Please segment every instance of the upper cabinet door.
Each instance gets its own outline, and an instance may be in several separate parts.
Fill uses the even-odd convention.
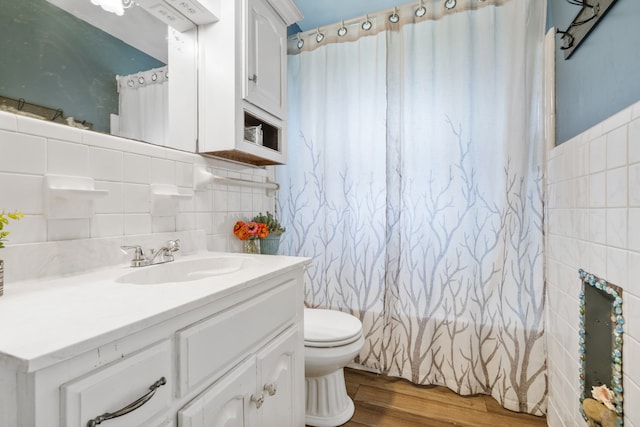
[[[246,42],[244,91],[243,96],[247,101],[281,119],[285,118],[286,94],[286,25],[280,17],[265,0],[247,0]]]

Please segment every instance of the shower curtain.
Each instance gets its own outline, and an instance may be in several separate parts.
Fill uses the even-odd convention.
[[[116,133],[120,136],[153,143],[157,145],[166,146],[168,138],[168,91],[169,87],[168,78],[168,67],[148,70],[125,76],[116,76],[119,96],[119,129]]]
[[[429,12],[425,17],[391,25],[384,15],[375,17],[379,27],[384,20],[386,28],[347,42],[317,43],[314,38],[306,40],[304,48],[289,55],[288,163],[276,171],[281,186],[276,207],[286,229],[281,245],[284,254],[314,257],[306,273],[305,294],[306,304],[350,312],[362,320],[366,342],[356,361],[367,367],[420,384],[441,384],[461,394],[488,393],[508,409],[540,415],[545,413],[547,389],[544,342],[543,213],[541,88],[545,1],[536,0],[459,0],[452,10],[444,7],[457,2],[423,2]]]

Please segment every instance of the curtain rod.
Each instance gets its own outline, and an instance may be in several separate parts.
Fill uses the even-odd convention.
[[[512,0],[415,0],[394,7],[366,14],[362,16],[344,20],[293,34],[287,38],[289,54],[295,54],[301,51],[312,50],[324,44],[342,41],[351,41],[366,35],[372,35],[388,29],[395,29],[407,24],[428,20],[437,20],[449,14],[470,10],[475,10],[488,6],[500,6]]]

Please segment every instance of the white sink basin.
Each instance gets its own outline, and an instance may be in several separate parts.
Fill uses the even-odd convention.
[[[209,277],[218,276],[232,273],[241,269],[247,260],[245,257],[231,255],[229,256],[219,256],[208,258],[191,260],[177,261],[162,264],[136,268],[135,270],[117,279],[116,282],[121,283],[145,285],[197,281]]]

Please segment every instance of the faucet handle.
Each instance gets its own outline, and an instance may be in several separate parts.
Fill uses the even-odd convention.
[[[180,245],[180,239],[175,239],[177,240],[169,240],[166,244],[167,250],[168,248],[171,252],[175,252],[179,250],[180,250],[181,246]]]
[[[139,259],[137,258],[143,259],[144,257],[144,253],[142,247],[139,245],[124,245],[120,248],[126,253],[127,250],[133,249],[134,251],[134,259]]]
[[[124,245],[120,248],[125,251],[132,249],[134,252],[134,256],[131,262],[131,267],[137,267],[145,265],[147,261],[144,255],[143,248],[139,245]]]

